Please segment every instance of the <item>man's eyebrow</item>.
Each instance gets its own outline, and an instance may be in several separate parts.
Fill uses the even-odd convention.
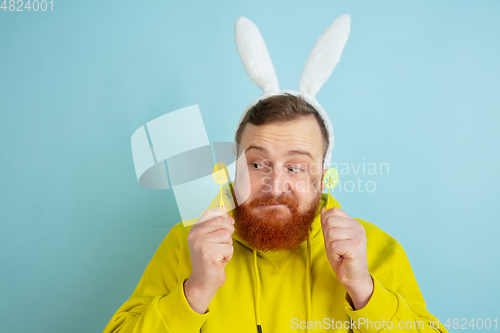
[[[309,152],[300,150],[292,150],[287,153],[288,156],[295,155],[304,155],[308,156],[313,160],[314,160],[312,156]]]
[[[247,152],[252,149],[257,149],[255,150],[262,151],[264,153],[268,153],[267,149],[263,147],[259,146],[251,145],[246,149],[246,153]]]
[[[294,150],[288,151],[287,156],[298,155],[305,155],[309,157],[313,160],[315,160],[309,152],[297,149]],[[265,148],[260,146],[250,145],[246,150],[247,152],[252,149],[255,149],[262,152],[266,154],[268,154],[268,150]]]

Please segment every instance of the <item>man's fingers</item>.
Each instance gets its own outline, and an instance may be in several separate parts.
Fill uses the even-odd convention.
[[[345,217],[350,218],[351,218],[348,214],[341,209],[337,207],[333,207],[329,209],[325,214]]]
[[[335,241],[352,239],[358,236],[352,229],[346,228],[329,228],[324,234],[325,239],[330,242]]]
[[[326,211],[326,207],[323,207],[321,211],[321,224],[324,225],[327,221],[331,220],[340,219],[352,219],[351,217],[339,208],[337,207],[333,207]]]
[[[214,217],[221,216],[228,218],[229,217],[230,219],[230,216],[228,212],[227,211],[220,208],[214,208],[206,211],[206,212],[202,215],[207,217],[207,219],[210,219]]]
[[[225,212],[223,216],[224,216],[228,219],[234,223],[234,221],[232,217],[228,212],[226,208],[224,206],[218,205],[216,209],[223,210],[221,211]]]
[[[218,215],[219,212],[224,212],[221,210],[217,210],[216,212],[212,212],[215,210],[209,210],[204,213],[198,220],[194,227],[199,228],[203,227],[204,226],[213,224],[214,225],[222,223],[229,225],[234,225],[234,220],[226,211],[223,215]]]
[[[345,217],[347,218],[351,218],[348,214],[341,209],[337,207],[333,207],[327,212],[329,212],[334,215]]]
[[[338,216],[332,215],[334,216],[325,216],[322,220],[322,225],[323,229],[328,228],[336,227],[341,228],[356,228],[359,224],[358,222],[349,217],[349,218]]]
[[[233,240],[231,236],[232,233],[226,229],[221,229],[210,233],[206,235],[206,240],[216,244],[232,244]]]
[[[202,225],[201,224],[198,228],[198,232],[200,232],[204,234],[209,234],[217,231],[222,229],[226,229],[232,234],[233,234],[235,229],[233,225],[228,223],[225,223],[220,221],[216,221],[213,223],[208,223],[212,221],[207,221],[207,223]]]
[[[217,258],[216,262],[226,263],[231,260],[232,256],[233,256],[234,248],[232,245],[226,244],[220,244],[220,249],[221,251],[218,258]]]
[[[351,259],[355,258],[354,248],[353,247],[352,240],[337,240],[339,241],[335,241],[329,242],[329,247],[331,250],[332,255],[333,253],[332,259],[337,261],[345,259]]]
[[[213,208],[215,209],[210,209],[204,212],[202,216],[197,220],[196,224],[197,224],[208,221],[220,216],[220,217],[224,218],[234,224],[234,220],[228,212],[222,209],[218,208]]]

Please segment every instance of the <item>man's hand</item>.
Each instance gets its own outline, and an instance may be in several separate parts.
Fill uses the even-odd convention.
[[[234,249],[232,245],[232,235],[234,231],[234,220],[227,212],[219,208],[207,210],[190,229],[188,236],[188,242],[190,251],[192,270],[190,277],[185,281],[184,288],[186,298],[192,309],[199,313],[205,313],[207,308],[216,292],[225,282],[226,278],[225,269],[226,264],[232,257]]]
[[[368,269],[366,247],[366,237],[364,227],[338,207],[334,207],[330,209],[325,213],[326,207],[321,210],[321,221],[327,257],[338,280],[346,289],[353,303],[355,310],[363,308],[368,302],[373,292],[373,281],[369,273]]]

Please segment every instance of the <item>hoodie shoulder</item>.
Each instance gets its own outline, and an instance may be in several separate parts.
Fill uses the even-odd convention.
[[[187,245],[188,241],[187,239],[191,226],[184,226],[185,220],[174,225],[169,231],[162,241],[160,245],[158,250],[163,252],[164,251],[170,251],[171,248],[178,248],[184,246],[182,245]]]
[[[186,241],[190,230],[193,225],[188,222],[191,220],[186,220],[188,221],[183,221],[176,224],[171,228],[171,232],[173,232],[177,234],[179,238],[186,238]]]
[[[367,239],[370,238],[377,238],[383,240],[388,243],[395,245],[400,243],[396,240],[396,239],[384,231],[376,225],[372,223],[362,219],[358,218],[353,218],[357,221],[364,227]]]
[[[367,249],[368,255],[379,255],[386,256],[392,254],[398,253],[402,247],[400,243],[393,237],[384,231],[374,224],[359,218],[353,218],[357,221],[364,227],[367,241]]]

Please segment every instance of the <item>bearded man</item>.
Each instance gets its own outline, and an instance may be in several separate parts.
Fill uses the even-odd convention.
[[[437,319],[429,313],[403,248],[396,240],[368,221],[350,218],[333,196],[329,196],[329,210],[325,207],[329,194],[323,194],[324,161],[329,138],[324,121],[315,108],[299,96],[291,94],[280,94],[261,100],[253,106],[242,120],[236,132],[235,141],[243,150],[245,165],[237,164],[235,180],[223,191],[225,203],[232,200],[234,207],[227,212],[218,207],[219,194],[194,225],[185,228],[182,222],[172,228],[151,260],[134,292],[112,317],[104,332],[171,332],[175,333],[214,332],[239,332],[243,333],[327,330],[335,329],[339,332],[377,332],[393,329],[424,332],[447,332]],[[237,198],[248,198],[239,204]]]
[[[240,118],[235,135],[235,142],[238,148],[234,182],[222,189],[209,207],[192,226],[186,228],[182,222],[173,227],[159,247],[130,298],[114,314],[104,333],[157,332],[188,333],[203,332],[274,333],[318,330],[372,333],[393,330],[428,332],[446,332],[442,324],[429,313],[403,248],[396,240],[371,223],[353,218],[344,212],[336,199],[324,192],[323,178],[330,163],[334,140],[332,125],[326,112],[315,97],[339,61],[350,32],[350,16],[342,13],[320,36],[310,53],[300,79],[298,92],[281,90],[267,47],[256,25],[246,17],[238,17],[235,26],[235,39],[239,55],[250,79],[265,92],[247,107]],[[221,197],[225,204],[217,209]],[[227,204],[228,212],[221,210]]]

